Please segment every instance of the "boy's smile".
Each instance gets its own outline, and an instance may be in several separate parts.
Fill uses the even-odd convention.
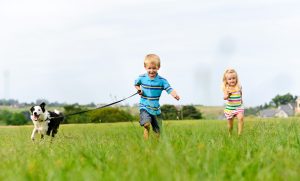
[[[157,72],[159,69],[159,67],[155,64],[147,64],[145,67],[145,68],[150,79],[154,79],[156,77],[157,73]]]

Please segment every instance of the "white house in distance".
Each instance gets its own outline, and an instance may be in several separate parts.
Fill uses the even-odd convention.
[[[285,118],[293,116],[298,115],[300,114],[300,97],[298,97],[295,103],[295,104],[280,105],[276,110],[276,108],[266,109],[259,112],[259,117],[265,118],[272,117],[278,117]]]
[[[300,114],[300,98],[298,95],[298,97],[295,104],[295,112],[296,116],[298,114]]]

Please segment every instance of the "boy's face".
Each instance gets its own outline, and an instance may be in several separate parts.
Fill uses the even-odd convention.
[[[148,75],[151,79],[155,78],[157,74],[157,72],[159,69],[159,68],[156,64],[152,63],[153,64],[146,64],[145,66],[146,72],[147,70]]]
[[[236,74],[234,73],[230,73],[226,75],[226,80],[229,86],[235,86],[237,82]]]

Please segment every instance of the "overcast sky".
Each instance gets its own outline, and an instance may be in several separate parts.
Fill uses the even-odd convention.
[[[232,67],[236,69],[240,77],[243,90],[245,106],[255,106],[268,102],[278,94],[290,93],[294,95],[300,95],[300,0],[253,0],[249,1],[231,0],[208,1],[198,0],[177,1],[173,0],[79,0],[53,0],[49,1],[37,0],[0,0],[0,98],[10,98],[17,99],[21,102],[33,102],[41,98],[54,102],[78,103],[85,104],[92,102],[97,103],[106,103],[126,97],[135,92],[133,84],[138,75],[144,73],[143,60],[146,54],[155,53],[161,57],[161,67],[159,74],[167,79],[173,88],[177,90],[182,99],[178,102],[164,92],[160,103],[186,104],[223,105],[222,94],[220,87],[223,72],[225,68]],[[135,97],[125,102],[130,104],[137,103],[139,98]]]

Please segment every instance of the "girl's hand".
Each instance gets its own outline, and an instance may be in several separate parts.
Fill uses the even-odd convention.
[[[224,100],[226,100],[231,96],[232,92],[228,90],[225,90],[224,93]]]
[[[232,93],[232,92],[228,90],[227,93],[229,97]]]

